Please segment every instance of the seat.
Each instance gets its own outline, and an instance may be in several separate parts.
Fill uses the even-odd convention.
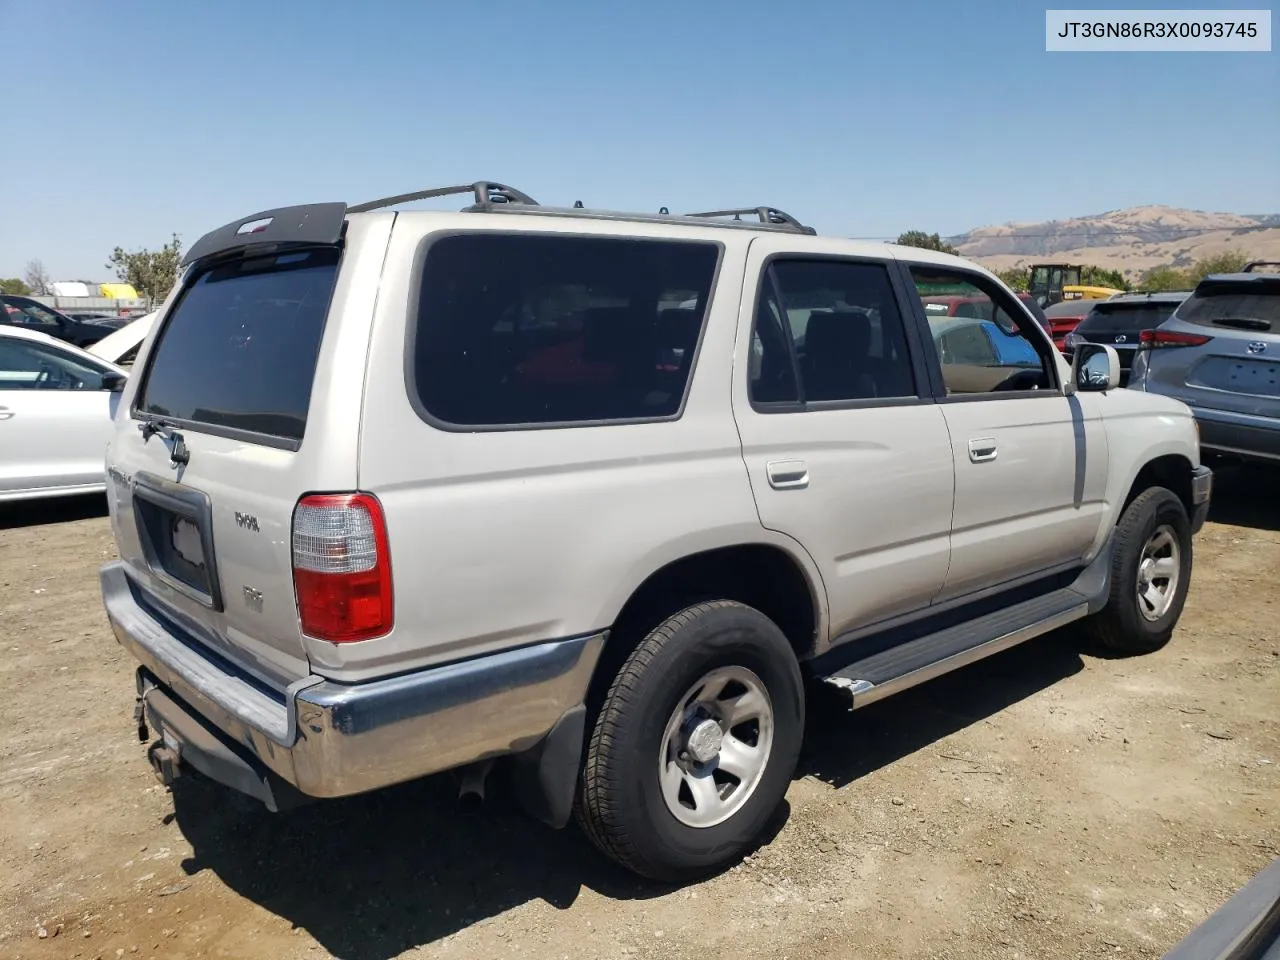
[[[814,401],[876,398],[879,394],[874,377],[868,368],[868,357],[872,336],[870,321],[861,311],[814,311],[810,315],[805,328],[803,366],[802,370],[805,399]]]

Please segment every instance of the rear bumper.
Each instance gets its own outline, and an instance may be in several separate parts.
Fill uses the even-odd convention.
[[[1280,419],[1232,413],[1195,406],[1193,410],[1200,432],[1201,448],[1217,453],[1271,462],[1280,462]]]
[[[359,793],[477,761],[531,749],[582,704],[606,634],[600,633],[540,644],[361,684],[340,684],[312,675],[281,691],[271,690],[199,645],[143,603],[121,562],[105,565],[100,576],[106,612],[118,641],[139,661],[138,686],[150,722],[183,746],[184,732],[191,764],[222,783],[258,797],[264,793],[244,786],[259,780],[268,794],[277,778],[309,797],[332,797]],[[204,759],[215,753],[219,763]]]

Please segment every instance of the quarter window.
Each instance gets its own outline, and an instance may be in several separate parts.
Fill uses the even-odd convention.
[[[425,256],[411,361],[412,389],[426,414],[447,424],[465,427],[524,426],[670,418],[680,413],[715,277],[719,246],[707,243],[535,234],[466,233],[431,241]]]

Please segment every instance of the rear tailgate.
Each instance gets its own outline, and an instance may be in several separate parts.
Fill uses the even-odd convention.
[[[1249,415],[1280,417],[1280,277],[1259,276],[1245,280],[1205,280],[1158,333],[1179,335],[1189,346],[1185,349],[1156,349],[1149,360],[1149,378],[1154,385],[1165,387],[1194,406]]]
[[[360,401],[374,296],[393,214],[360,217],[345,229],[345,241],[271,246],[249,234],[241,247],[222,241],[214,256],[196,261],[168,306],[122,403],[108,455],[108,484],[115,535],[136,599],[155,616],[279,690],[310,672],[305,640],[300,632],[292,578],[291,521],[298,498],[308,492],[355,490]],[[333,234],[343,237],[340,207]]]

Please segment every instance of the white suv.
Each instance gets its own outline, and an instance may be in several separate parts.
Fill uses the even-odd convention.
[[[1174,400],[1120,390],[1114,350],[1082,347],[1073,373],[1021,302],[988,272],[955,256],[821,237],[773,207],[685,216],[545,208],[514,189],[484,182],[347,207],[341,203],[277,209],[234,222],[200,239],[135,364],[108,449],[108,497],[121,559],[102,570],[103,597],[116,635],[138,660],[138,732],[166,783],[190,767],[279,808],[302,799],[352,794],[455,767],[472,782],[500,760],[530,812],[558,827],[576,815],[598,847],[644,876],[682,880],[726,865],[755,842],[793,777],[805,717],[805,679],[840,690],[855,708],[1078,619],[1119,651],[1154,651],[1170,638],[1191,578],[1191,538],[1207,511],[1210,487],[1189,409]],[[939,295],[990,297],[993,318],[928,317],[922,300]],[[467,192],[475,201],[462,212],[391,212],[403,201]]]

